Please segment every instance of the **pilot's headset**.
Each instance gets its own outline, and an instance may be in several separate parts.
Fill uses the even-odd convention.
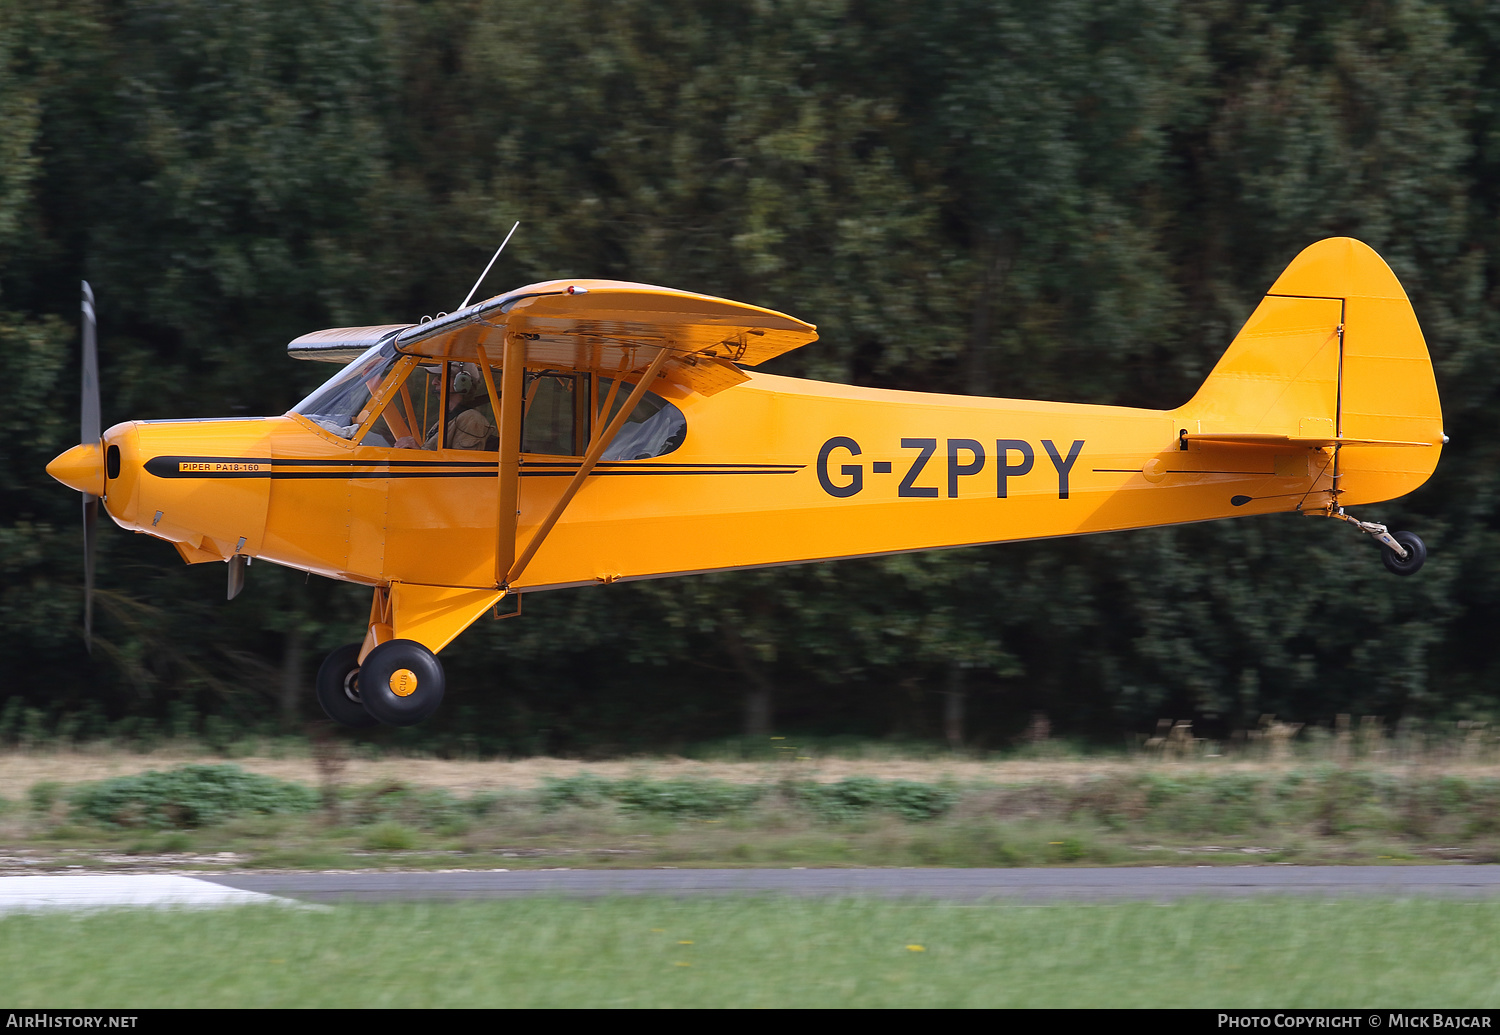
[[[466,396],[478,389],[481,383],[480,375],[476,365],[468,363],[455,364],[455,368],[450,385],[450,391],[457,395]]]

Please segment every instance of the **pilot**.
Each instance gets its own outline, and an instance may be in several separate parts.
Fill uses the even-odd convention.
[[[451,448],[467,450],[484,450],[489,441],[498,437],[495,426],[483,410],[489,396],[477,364],[455,362],[448,394],[447,446]],[[423,445],[425,449],[437,449],[440,427],[434,427]]]

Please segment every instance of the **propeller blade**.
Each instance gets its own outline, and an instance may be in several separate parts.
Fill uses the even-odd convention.
[[[101,411],[99,387],[94,296],[90,284],[84,280],[82,287],[82,372],[80,442],[85,443],[98,442],[101,436]]]
[[[98,372],[96,318],[92,288],[87,281],[82,281],[82,361],[80,419],[80,442],[85,444],[99,442],[101,435],[101,409]],[[85,601],[84,628],[86,649],[92,654],[92,628],[95,563],[95,545],[100,497],[85,493],[83,497],[84,551],[84,593]]]
[[[84,555],[85,578],[84,585],[85,606],[84,627],[86,648],[91,656],[92,650],[91,634],[92,628],[94,577],[95,569],[95,544],[99,505],[99,498],[90,494],[83,494]]]

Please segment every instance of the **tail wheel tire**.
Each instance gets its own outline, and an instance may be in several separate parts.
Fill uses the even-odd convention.
[[[1390,534],[1407,552],[1407,558],[1401,558],[1392,550],[1382,544],[1382,558],[1386,569],[1395,574],[1405,576],[1413,574],[1419,570],[1425,562],[1427,553],[1424,542],[1414,533],[1405,531],[1398,531]]]
[[[412,726],[429,717],[440,705],[444,695],[445,679],[442,665],[434,653],[421,644],[411,640],[395,639],[378,645],[367,655],[360,672],[359,683],[360,698],[366,710],[380,722],[391,726]]]
[[[336,723],[351,728],[368,728],[378,725],[378,720],[365,709],[359,690],[359,679],[361,672],[358,657],[362,645],[357,643],[341,647],[331,652],[320,667],[315,682],[317,699],[325,714]]]

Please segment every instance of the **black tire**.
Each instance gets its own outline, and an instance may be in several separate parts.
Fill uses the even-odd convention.
[[[1381,543],[1382,559],[1387,570],[1397,575],[1406,576],[1413,574],[1419,570],[1425,562],[1427,554],[1425,543],[1414,533],[1405,531],[1391,532],[1392,537],[1409,552],[1404,560],[1387,546]]]
[[[378,725],[377,721],[364,707],[358,690],[358,678],[361,672],[358,657],[362,644],[356,643],[337,648],[325,659],[318,672],[315,685],[317,699],[325,714],[336,723],[351,728],[368,728]]]
[[[440,705],[444,695],[445,679],[442,666],[435,654],[418,642],[396,638],[376,646],[366,657],[360,673],[360,698],[367,711],[382,723],[394,726],[412,726],[429,717]]]

